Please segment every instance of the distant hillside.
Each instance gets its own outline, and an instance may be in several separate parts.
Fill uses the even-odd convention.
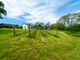
[[[0,28],[14,28],[12,27],[18,28],[22,28],[22,26],[12,24],[8,24],[2,23],[0,24]]]

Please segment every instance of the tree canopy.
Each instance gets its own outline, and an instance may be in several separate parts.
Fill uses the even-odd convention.
[[[0,19],[4,18],[3,17],[3,15],[7,15],[7,13],[5,9],[4,10],[4,5],[0,0]]]
[[[64,28],[67,28],[69,30],[80,31],[80,13],[70,13],[72,14],[68,14],[63,16],[58,20],[60,22],[58,23],[64,24]],[[61,28],[61,27],[60,26],[60,28]]]

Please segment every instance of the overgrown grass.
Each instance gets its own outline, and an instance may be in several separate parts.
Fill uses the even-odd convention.
[[[61,31],[49,30],[51,31],[47,30],[46,31],[44,30],[31,30],[31,35],[32,36],[28,37],[28,31],[26,31],[26,34],[24,30],[17,29],[16,32],[16,36],[13,36],[13,29],[0,29],[0,60],[80,60],[80,37],[76,37],[80,35],[79,32],[74,33],[74,32],[72,33],[67,31],[67,32]]]

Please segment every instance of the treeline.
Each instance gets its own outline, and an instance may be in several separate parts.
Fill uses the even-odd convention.
[[[18,28],[22,29],[22,26],[17,25],[13,24],[9,24],[1,23],[0,26],[0,28],[15,28],[13,27]]]
[[[55,29],[59,30],[63,30],[74,31],[80,31],[80,13],[70,13],[72,14],[68,14],[61,17],[59,19],[56,23],[52,24],[49,23],[51,22],[45,23],[47,24],[40,22],[36,22],[36,23],[31,25],[30,28],[33,29],[46,30],[57,30]],[[22,26],[10,24],[6,24],[2,23],[0,24],[0,28],[14,28],[12,27],[18,28],[22,28]],[[29,27],[29,26],[28,25],[28,27]]]
[[[80,31],[80,13],[71,13],[73,14],[68,14],[64,16],[61,17],[56,23],[52,24],[49,23],[49,22],[45,24],[41,22],[37,22],[30,28],[35,29],[39,29],[44,30],[42,29],[49,30],[58,29],[59,30],[63,30],[76,31]]]
[[[80,13],[71,13],[73,14],[68,14],[64,16],[61,17],[57,22],[57,24],[62,24],[63,25],[63,29],[61,30],[65,30],[76,31],[80,31]]]
[[[45,24],[46,23],[41,22],[37,22],[30,27],[33,29],[37,29],[41,30],[46,29],[46,30],[50,29],[50,23],[49,22]]]

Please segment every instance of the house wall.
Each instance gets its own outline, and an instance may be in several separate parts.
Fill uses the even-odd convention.
[[[27,30],[28,26],[24,24],[22,26],[24,30],[26,28]]]

